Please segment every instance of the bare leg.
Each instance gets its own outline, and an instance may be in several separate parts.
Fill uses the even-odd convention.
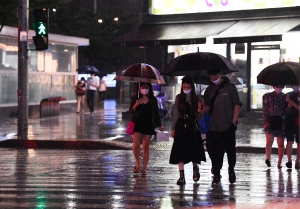
[[[133,147],[132,145],[133,152],[135,159],[136,163],[135,161],[135,166],[138,167],[140,166],[140,162],[139,158],[140,152],[140,143],[142,136],[142,134],[140,133],[134,132],[133,136],[132,134],[133,142]]]
[[[292,162],[291,155],[292,157],[292,149],[293,141],[288,141],[286,147],[286,153],[288,160],[288,162]]]
[[[149,159],[149,145],[151,137],[151,135],[144,135],[143,138],[143,166],[142,170],[147,170],[147,167]]]
[[[178,166],[179,170],[184,170],[184,164],[185,163],[181,162],[177,164],[179,165]]]
[[[284,153],[284,142],[283,137],[277,137],[278,151],[278,166],[281,165],[282,160]]]
[[[266,133],[266,145],[265,149],[266,159],[270,160],[271,155],[272,151],[272,147],[274,140],[274,136],[271,134]]]
[[[81,100],[80,96],[77,96],[77,111],[75,112],[79,112],[80,110]]]
[[[81,102],[82,106],[81,112],[84,113],[85,103],[85,95],[83,95],[82,98]]]

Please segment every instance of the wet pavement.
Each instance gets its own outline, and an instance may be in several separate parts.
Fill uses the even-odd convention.
[[[265,138],[262,128],[262,120],[260,112],[242,113],[239,122],[237,133],[237,163],[236,167],[237,183],[230,185],[228,180],[226,156],[223,167],[221,184],[216,186],[211,185],[210,161],[207,155],[207,161],[200,165],[201,179],[195,184],[192,179],[192,165],[188,163],[185,167],[187,185],[183,187],[176,186],[176,182],[179,174],[177,167],[168,163],[172,139],[168,142],[158,142],[153,139],[150,146],[151,150],[147,177],[134,175],[132,171],[134,160],[131,149],[132,144],[131,137],[125,134],[125,127],[129,119],[124,112],[128,110],[128,105],[121,105],[110,99],[92,115],[86,113],[81,115],[72,114],[40,119],[29,119],[29,140],[18,140],[14,134],[17,130],[17,119],[2,119],[0,126],[0,164],[1,168],[0,189],[0,208],[143,208],[253,208],[298,208],[300,201],[300,175],[299,170],[293,169],[287,170],[285,166],[281,169],[277,168],[276,155],[272,155],[272,166],[269,170],[264,163],[264,152]],[[166,131],[170,128],[170,116],[162,121]],[[276,153],[276,143],[274,143],[274,153]],[[24,148],[37,148],[35,149],[19,149]],[[282,162],[286,162],[286,155]]]
[[[128,104],[119,104],[114,100],[106,100],[102,106],[97,109],[93,115],[87,113],[78,115],[76,114],[62,115],[53,117],[28,119],[28,141],[20,141],[12,134],[17,132],[17,118],[7,118],[1,120],[0,131],[0,140],[5,140],[0,143],[0,147],[18,147],[18,146],[30,148],[46,148],[81,149],[104,149],[108,148],[113,149],[131,149],[132,141],[130,136],[126,135],[125,131],[126,125],[130,118],[128,114],[124,114],[128,109]],[[243,112],[240,116],[236,136],[237,152],[264,153],[265,141],[265,136],[262,127],[262,117],[261,112]],[[151,149],[170,150],[172,145],[172,137],[169,142],[159,142],[155,140],[151,140]],[[161,122],[167,131],[169,130],[171,122],[171,117],[168,117]],[[275,153],[277,145],[275,141],[273,148]]]
[[[270,208],[276,209],[299,208],[300,198],[300,175],[299,170],[278,169],[274,166],[269,169],[262,165],[263,154],[239,153],[236,167],[237,183],[229,184],[227,170],[227,165],[225,161],[221,175],[223,176],[219,185],[211,185],[210,160],[200,165],[201,179],[195,184],[192,179],[192,163],[185,165],[186,180],[187,184],[183,187],[177,186],[176,182],[179,175],[176,165],[168,165],[169,151],[151,150],[147,176],[143,177],[139,174],[132,173],[134,159],[130,150],[80,150],[22,149],[0,148],[1,153],[0,158],[1,173],[0,184],[0,208],[90,208],[164,208],[249,208],[253,209]],[[275,161],[271,162],[276,165]]]

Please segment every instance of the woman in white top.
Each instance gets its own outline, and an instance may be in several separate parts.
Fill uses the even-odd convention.
[[[99,95],[100,103],[101,105],[104,101],[105,95],[107,89],[106,86],[106,82],[103,78],[103,76],[100,76],[99,85]]]

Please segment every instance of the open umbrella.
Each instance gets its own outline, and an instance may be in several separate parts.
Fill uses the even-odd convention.
[[[274,86],[295,85],[299,85],[300,83],[300,63],[292,62],[280,62],[275,64],[274,64],[267,67],[262,70],[257,77],[257,83],[259,83]]]
[[[142,63],[136,63],[125,67],[118,72],[117,72],[116,76],[113,80],[125,81],[134,82],[141,82],[159,84],[165,84],[164,80],[157,69],[154,67],[148,64]]]
[[[199,76],[194,76],[193,79],[194,83],[198,84],[209,85],[210,85],[211,82],[209,76],[207,75],[201,75],[201,77],[199,80]],[[232,84],[237,85],[243,85],[240,82],[235,76],[231,75],[223,75],[220,77],[224,78],[224,77],[229,79]]]
[[[203,71],[215,69],[220,69],[223,75],[224,74],[228,74],[234,72],[238,72],[237,68],[231,63],[231,61],[221,55],[215,53],[205,52],[197,52],[195,53],[191,53],[180,56],[177,57],[170,61],[161,74],[163,75],[176,76],[181,76],[185,75],[194,76],[200,75],[200,71]]]
[[[78,73],[79,74],[88,74],[93,73],[98,74],[99,72],[99,71],[96,67],[88,65],[85,65],[80,67],[76,70]]]

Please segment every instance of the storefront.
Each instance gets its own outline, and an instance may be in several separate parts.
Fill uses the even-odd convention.
[[[33,106],[39,106],[40,101],[44,98],[60,96],[64,97],[68,100],[61,102],[67,104],[75,104],[76,100],[74,92],[74,80],[77,80],[78,56],[78,46],[89,46],[89,39],[59,35],[55,34],[49,34],[49,40],[48,49],[44,51],[29,50],[35,48],[33,43],[31,37],[35,35],[35,31],[29,31],[28,54],[28,99],[29,109]],[[10,27],[4,26],[0,34],[0,82],[2,86],[0,93],[0,102],[1,116],[5,117],[8,116],[15,115],[18,105],[17,96],[16,94],[18,86],[18,43],[17,39],[18,35],[18,29]],[[30,110],[28,114],[33,114]]]
[[[142,16],[140,27],[135,30],[117,39],[113,43],[114,46],[128,47],[142,47],[147,48],[148,57],[145,61],[151,63],[154,55],[160,62],[156,61],[159,70],[163,69],[170,59],[183,54],[192,52],[203,51],[218,53],[230,59],[239,70],[239,72],[234,74],[243,85],[238,88],[243,104],[243,110],[252,110],[261,109],[262,105],[262,95],[272,89],[272,87],[256,83],[256,77],[263,68],[271,64],[281,61],[290,61],[299,62],[300,56],[300,42],[298,38],[300,34],[300,0],[222,0],[218,1],[208,0],[150,0],[148,14]],[[157,53],[158,48],[163,52]],[[156,53],[151,53],[152,48]]]

